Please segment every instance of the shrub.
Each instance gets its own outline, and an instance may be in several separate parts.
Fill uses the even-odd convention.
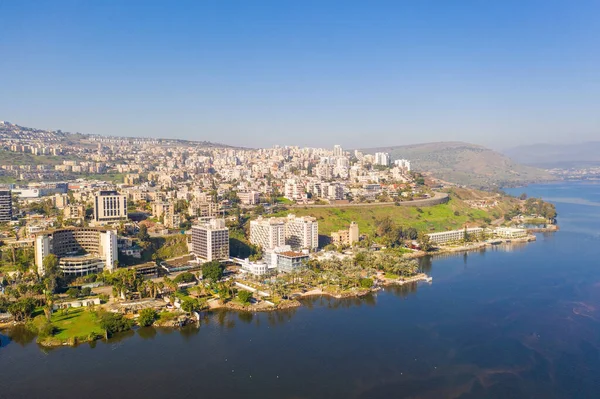
[[[114,333],[126,331],[130,330],[132,326],[132,321],[126,318],[121,314],[109,312],[104,312],[99,315],[100,321],[100,325],[106,332],[108,336],[113,335]]]
[[[158,314],[157,313],[154,309],[148,308],[141,311],[140,310],[139,316],[137,320],[138,324],[143,327],[151,326],[158,318]]]
[[[360,286],[363,288],[371,288],[373,285],[373,280],[369,278],[362,278],[360,281]]]
[[[188,283],[192,282],[196,280],[195,276],[190,272],[185,272],[178,275],[174,278],[174,282],[179,284],[180,283]]]
[[[69,297],[70,298],[74,299],[78,297],[81,293],[79,289],[74,287],[70,287],[66,292],[66,293]]]
[[[44,321],[44,323],[38,326],[38,337],[43,338],[51,336],[55,333],[56,329],[54,325],[50,322],[46,321]]]

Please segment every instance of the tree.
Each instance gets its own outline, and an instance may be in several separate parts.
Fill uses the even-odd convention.
[[[220,280],[223,276],[224,266],[220,262],[216,261],[212,261],[206,263],[202,265],[202,273],[203,279],[209,280],[210,282],[214,283]]]
[[[181,309],[185,311],[189,314],[191,315],[194,311],[198,311],[201,308],[199,300],[195,298],[185,298],[182,303],[181,305]]]
[[[16,321],[23,321],[29,319],[32,315],[35,310],[35,302],[33,298],[24,298],[12,303],[8,306],[8,310],[14,317]]]
[[[430,251],[433,247],[433,244],[432,244],[428,235],[424,233],[420,233],[418,238],[418,242],[420,249],[426,252]]]
[[[70,298],[74,299],[80,296],[81,293],[79,289],[74,287],[70,287],[66,292],[66,293]]]
[[[249,304],[252,297],[253,296],[251,292],[243,290],[240,290],[237,295],[238,299],[241,303],[245,305]]]
[[[141,224],[138,232],[136,236],[141,242],[149,242],[150,240],[150,236],[149,236],[147,227],[145,224]]]
[[[49,254],[43,259],[42,263],[45,275],[47,276],[52,275],[56,275],[59,271],[59,267],[58,269],[59,262],[57,257],[53,254]]]
[[[157,313],[154,309],[148,308],[140,311],[139,316],[137,320],[138,324],[143,327],[151,326],[158,318],[158,314]]]

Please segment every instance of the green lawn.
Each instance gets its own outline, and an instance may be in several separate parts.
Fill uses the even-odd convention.
[[[54,335],[45,339],[56,342],[71,342],[75,340],[80,341],[86,341],[91,334],[103,336],[104,331],[99,324],[94,313],[90,312],[87,308],[77,308],[73,309],[69,309],[67,315],[61,311],[56,311],[52,316],[51,321],[56,330]],[[35,317],[34,323],[37,327],[45,321],[45,316],[43,313]]]
[[[350,222],[354,221],[358,223],[361,234],[374,234],[375,220],[388,216],[394,219],[398,225],[406,228],[413,227],[420,231],[432,232],[456,229],[463,227],[465,222],[471,222],[483,224],[485,218],[493,219],[492,212],[471,208],[464,201],[452,199],[446,204],[420,208],[389,205],[391,206],[333,207],[311,208],[296,208],[277,213],[276,216],[284,216],[291,212],[299,216],[312,216],[317,218],[319,223],[319,234],[328,235],[332,232],[348,228]]]
[[[55,313],[52,317],[52,323],[57,329],[58,333],[54,335],[54,338],[65,340],[75,337],[83,339],[87,338],[92,333],[102,335],[105,333],[98,323],[95,314],[84,308],[79,308],[77,309],[70,309],[68,314]]]

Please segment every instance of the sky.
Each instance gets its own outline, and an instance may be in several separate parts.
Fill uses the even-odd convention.
[[[576,142],[600,139],[600,1],[511,1],[430,1],[426,0],[366,1],[301,0],[251,1],[206,0],[192,1],[59,1],[0,0],[3,26],[0,30],[0,119],[25,126],[104,135],[159,137],[204,140],[248,147],[265,147],[274,145],[329,146],[339,144],[348,149],[438,141],[466,141],[498,149],[524,144]]]

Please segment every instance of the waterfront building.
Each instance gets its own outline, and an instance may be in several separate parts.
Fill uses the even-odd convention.
[[[0,190],[0,222],[7,222],[11,221],[12,217],[12,195],[11,190]]]
[[[285,221],[280,218],[264,218],[260,217],[256,220],[252,220],[250,223],[250,243],[260,246],[264,250],[270,249],[281,246],[285,244]]]
[[[192,227],[192,252],[195,256],[208,262],[215,260],[221,261],[229,259],[229,229],[226,227],[224,219],[210,219],[210,220]]]
[[[94,198],[94,222],[101,223],[116,222],[127,219],[127,196],[119,194],[117,191],[99,191]]]
[[[502,238],[513,239],[518,238],[522,238],[527,236],[528,232],[524,229],[505,227],[499,227],[494,230],[494,234],[499,237]]]
[[[483,236],[483,228],[468,228],[464,229],[441,232],[433,233],[428,234],[430,241],[436,244],[444,244],[453,242],[457,242],[465,239],[465,232],[466,234],[480,238]]]
[[[309,255],[306,250],[301,252],[293,251],[289,244],[266,251],[264,254],[264,260],[269,268],[275,269],[279,272],[287,273],[304,267],[309,259]]]
[[[45,272],[43,265],[44,258],[52,253],[59,259],[59,267],[64,274],[78,276],[101,272],[105,269],[110,271],[114,270],[118,255],[117,234],[113,230],[96,227],[79,228],[75,227],[57,229],[38,233],[35,238],[35,263],[39,274],[43,276]]]

